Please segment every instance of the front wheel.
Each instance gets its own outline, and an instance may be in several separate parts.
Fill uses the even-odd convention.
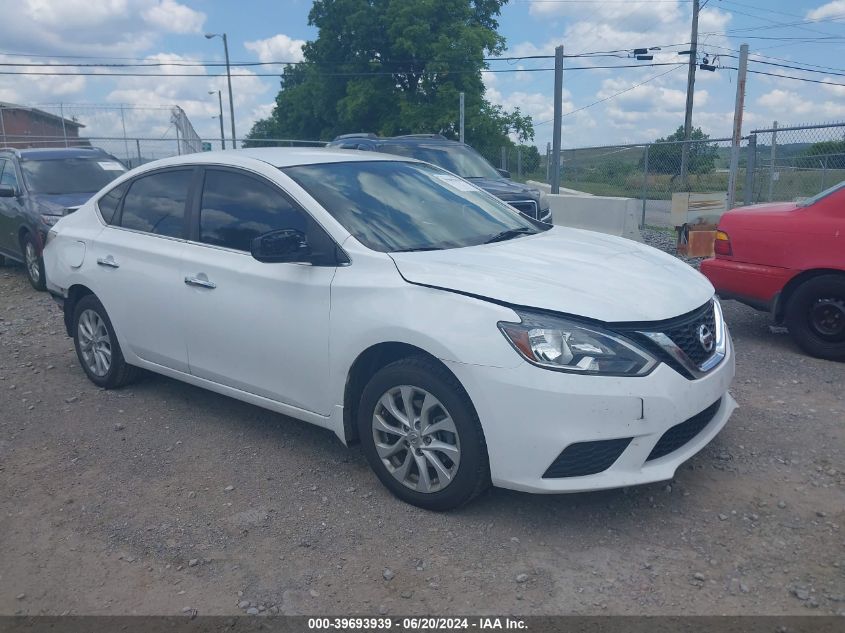
[[[74,342],[79,362],[90,380],[99,387],[107,389],[118,388],[132,381],[140,370],[126,363],[111,322],[101,302],[93,295],[86,295],[78,301],[75,307],[73,322]]]
[[[489,470],[487,450],[480,422],[468,395],[454,376],[444,367],[424,357],[412,357],[393,362],[377,372],[364,389],[358,412],[358,428],[365,456],[381,482],[399,499],[428,510],[443,511],[458,507],[470,501],[489,486]]]
[[[828,360],[845,361],[845,275],[820,275],[804,282],[796,289],[790,298],[786,310],[785,321],[791,335],[798,345],[808,354]]]
[[[24,256],[24,261],[28,278],[32,286],[37,290],[42,291],[46,289],[46,280],[44,272],[44,264],[42,256],[39,253],[33,237],[30,233],[26,233],[21,240],[21,244]]]

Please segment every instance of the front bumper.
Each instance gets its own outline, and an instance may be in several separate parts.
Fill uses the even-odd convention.
[[[727,392],[734,375],[733,346],[728,334],[726,356],[718,366],[701,378],[690,381],[663,363],[647,376],[634,378],[580,376],[547,370],[525,363],[513,369],[448,364],[467,390],[478,412],[486,438],[492,481],[496,486],[537,493],[575,492],[623,487],[671,479],[679,466],[709,443],[726,423],[737,404]],[[543,477],[562,451],[573,444],[630,438],[619,456],[603,471],[582,476]],[[693,437],[674,450],[660,457],[648,459],[658,442],[669,429],[700,414],[721,399],[712,417]]]

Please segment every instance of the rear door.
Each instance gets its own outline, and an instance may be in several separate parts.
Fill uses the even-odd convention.
[[[337,267],[294,263],[261,263],[249,254],[251,239],[272,230],[293,228],[305,232],[314,250],[335,246],[331,239],[302,208],[273,182],[244,170],[205,167],[202,194],[195,200],[192,239],[185,246],[182,271],[185,315],[189,325],[185,331],[192,374],[198,377],[326,416],[331,408],[326,383],[328,372],[330,285]]]
[[[131,180],[125,193],[120,192],[122,185],[100,200],[101,215],[108,225],[99,235],[92,246],[92,254],[96,261],[96,293],[104,305],[112,321],[122,346],[145,361],[187,373],[188,367],[183,315],[178,302],[183,285],[180,275],[180,260],[184,251],[187,226],[186,213],[192,180],[198,171],[191,167],[159,170]],[[122,194],[122,199],[118,205],[114,200]]]

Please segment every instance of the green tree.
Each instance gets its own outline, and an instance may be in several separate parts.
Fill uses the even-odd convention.
[[[505,0],[315,0],[309,15],[309,24],[318,28],[318,37],[303,46],[304,63],[284,67],[274,110],[269,118],[258,121],[249,132],[247,146],[261,145],[260,139],[275,138],[329,140],[339,134],[364,131],[387,135],[418,133],[438,133],[457,139],[459,92],[465,92],[465,134],[467,142],[486,154],[503,145],[513,145],[508,135],[514,135],[523,142],[534,138],[532,119],[516,109],[511,113],[485,99],[481,70],[486,67],[483,57],[502,53],[506,41],[497,31],[497,18]]]
[[[682,144],[676,141],[684,141],[684,129],[681,125],[675,132],[664,138],[657,138],[649,148],[648,159],[649,173],[679,174],[681,166]],[[699,128],[695,128],[691,130],[690,139],[697,142],[690,144],[688,159],[688,173],[698,174],[710,172],[714,169],[718,154],[717,146],[711,143],[702,142],[711,138]],[[643,168],[644,156],[640,159],[639,168]]]
[[[795,161],[797,167],[808,168],[845,169],[845,141],[825,141],[813,144],[803,152]]]

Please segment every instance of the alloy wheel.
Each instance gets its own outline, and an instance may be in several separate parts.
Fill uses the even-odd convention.
[[[78,333],[79,345],[83,361],[90,372],[99,377],[105,376],[110,370],[112,358],[112,345],[108,329],[104,320],[97,312],[91,309],[87,309],[80,315],[78,323]]]
[[[41,279],[41,268],[39,259],[34,245],[31,240],[27,239],[25,246],[25,262],[28,274],[34,284],[38,284]]]
[[[460,441],[455,424],[446,408],[434,395],[419,387],[408,385],[399,385],[390,389],[379,398],[372,417],[372,431],[376,450],[387,471],[404,486],[421,493],[433,493],[442,490],[452,482],[459,468],[461,454]]]

